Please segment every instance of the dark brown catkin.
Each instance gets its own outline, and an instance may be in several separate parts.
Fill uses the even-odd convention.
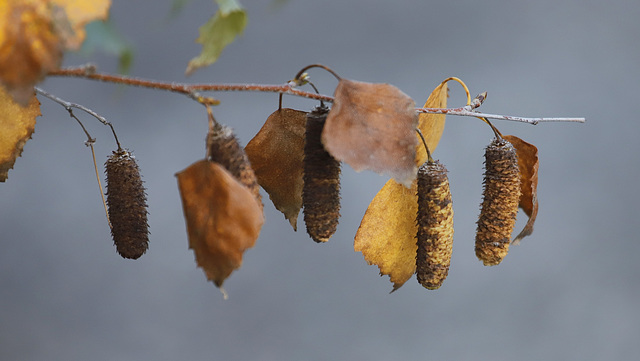
[[[453,238],[453,213],[450,189],[446,168],[439,161],[427,162],[419,168],[417,182],[418,208],[416,221],[418,225],[417,240],[416,273],[418,282],[427,289],[438,289],[447,277],[451,259]]]
[[[207,142],[209,153],[209,160],[218,163],[230,172],[233,176],[250,190],[258,202],[261,208],[263,207],[260,192],[260,188],[257,179],[244,150],[239,143],[231,128],[217,123],[207,135]]]
[[[134,157],[126,149],[119,149],[110,155],[105,164],[108,214],[111,225],[111,233],[117,251],[123,258],[136,259],[143,255],[148,248],[148,232],[146,195],[139,169]]]
[[[476,256],[486,265],[498,265],[508,253],[511,234],[515,224],[520,196],[520,176],[516,151],[512,144],[503,138],[496,138],[485,150],[485,166],[483,198],[480,215],[477,224],[475,248]]]
[[[325,107],[317,107],[307,115],[304,152],[304,181],[302,198],[304,210],[304,216],[307,232],[315,242],[326,242],[335,233],[340,215],[340,163],[329,154],[324,148],[321,141],[321,136],[325,120],[329,110]]]

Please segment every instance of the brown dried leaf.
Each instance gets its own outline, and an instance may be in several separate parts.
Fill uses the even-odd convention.
[[[376,195],[370,204],[362,220],[354,240],[354,250],[362,253],[368,263],[378,265],[381,275],[389,275],[395,290],[402,286],[415,272],[416,266],[415,260],[417,249],[416,242],[417,226],[415,222],[417,207],[416,181],[412,185],[410,189],[390,179]],[[419,126],[427,141],[431,151],[435,150],[444,126],[444,115],[424,114],[428,117],[421,117]],[[432,92],[424,107],[441,108],[446,108],[447,98],[447,86],[441,84]],[[421,144],[417,147],[416,164],[422,164],[426,159],[426,152]]]
[[[246,145],[245,150],[258,181],[269,195],[275,207],[284,214],[295,231],[297,227],[297,220],[302,204],[304,140],[306,117],[306,112],[285,108],[276,111],[270,115],[263,126],[253,139]]]
[[[529,220],[521,232],[515,238],[512,243],[517,244],[525,237],[532,234],[535,221],[537,216],[538,210],[537,188],[539,163],[537,147],[513,135],[507,135],[503,137],[508,140],[515,147],[518,158],[518,162],[521,179],[521,194],[519,202],[519,207],[529,216]]]
[[[415,104],[412,99],[397,88],[388,84],[375,84],[342,79],[335,90],[333,107],[327,117],[322,136],[322,141],[327,151],[337,160],[346,162],[357,171],[367,169],[379,173],[389,175],[408,188],[416,177],[417,167],[414,162],[417,139],[415,133],[418,119],[415,110]]]
[[[27,106],[23,107],[16,103],[8,92],[4,88],[0,87],[0,182],[4,182],[8,176],[8,170],[12,168],[17,158],[21,155],[24,145],[31,137],[34,131],[36,121],[36,117],[41,115],[39,102],[32,90],[30,100]]]
[[[202,159],[176,174],[182,201],[189,239],[189,248],[193,249],[198,266],[203,269],[208,279],[214,282],[217,287],[221,287],[226,278],[236,269],[241,266],[244,251],[254,246],[264,220],[261,209],[252,193],[219,164]]]
[[[7,89],[18,103],[24,106],[28,103],[33,93],[33,85],[44,78],[46,73],[58,67],[62,58],[62,50],[61,41],[56,31],[54,21],[51,16],[51,9],[48,2],[33,0],[10,0],[0,2],[0,81]]]

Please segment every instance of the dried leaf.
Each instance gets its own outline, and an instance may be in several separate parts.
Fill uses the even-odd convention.
[[[62,50],[61,41],[56,31],[54,21],[51,16],[51,9],[47,2],[35,0],[10,0],[0,2],[0,81],[19,104],[26,105],[32,97],[34,84],[43,79],[46,73],[58,67],[62,59]]]
[[[297,227],[297,220],[302,204],[304,141],[306,118],[306,112],[285,108],[276,111],[270,115],[260,130],[250,142],[246,145],[245,150],[258,181],[269,195],[275,207],[284,214],[295,231]]]
[[[381,275],[389,275],[395,290],[402,286],[411,276],[415,271],[416,264],[415,260],[417,248],[416,243],[417,226],[415,222],[417,207],[416,183],[414,182],[410,190],[393,180],[389,180],[376,195],[368,207],[357,232],[354,243],[354,250],[362,253],[368,264],[374,264],[379,267]],[[435,150],[441,135],[444,124],[444,115],[427,114],[426,117],[420,116],[419,121],[419,126],[426,138],[431,151]],[[445,108],[447,100],[447,86],[441,84],[431,93],[424,107]],[[420,143],[417,149],[415,164],[422,164],[426,159],[426,151],[419,149],[424,148]]]
[[[217,163],[201,160],[176,174],[182,201],[189,239],[189,248],[193,249],[198,266],[203,269],[208,279],[214,282],[217,287],[221,287],[226,278],[236,269],[241,266],[244,251],[254,246],[264,220],[261,208],[250,191],[233,177],[226,169]]]
[[[186,70],[186,74],[189,75],[197,69],[214,63],[218,58],[225,47],[235,40],[236,36],[240,35],[243,31],[247,23],[247,16],[246,12],[236,0],[219,1],[220,7],[216,14],[211,18],[199,29],[200,34],[196,42],[202,44],[203,48],[201,54],[190,61]]]
[[[410,189],[390,179],[377,194],[370,204],[362,220],[355,237],[354,248],[355,252],[362,252],[368,264],[374,264],[379,267],[381,275],[389,275],[394,291],[399,288],[416,272],[416,257],[417,247],[416,242],[417,226],[415,222],[417,211],[417,189],[415,181]]]
[[[444,129],[445,123],[445,115],[441,114],[419,113],[418,128],[422,133],[431,152],[434,152],[438,144]],[[446,82],[445,82],[437,86],[432,92],[423,106],[425,108],[447,108],[448,86]],[[419,142],[416,149],[416,158],[415,163],[419,166],[427,160],[427,154],[422,142]]]
[[[63,39],[66,50],[76,50],[80,48],[86,36],[85,27],[88,23],[98,20],[107,20],[109,13],[109,9],[111,5],[111,0],[51,0],[51,3],[64,10],[68,24],[71,28],[71,32],[64,33]]]
[[[0,182],[4,182],[8,176],[8,170],[12,168],[17,158],[21,155],[24,145],[34,132],[36,117],[41,115],[40,110],[40,103],[36,97],[32,89],[30,100],[27,107],[23,107],[16,103],[8,92],[0,86]]]
[[[533,232],[533,228],[538,212],[537,186],[538,182],[538,172],[539,164],[537,147],[513,135],[507,135],[503,137],[511,143],[516,149],[521,180],[521,194],[519,202],[519,207],[530,217],[522,231],[515,238],[511,243],[516,244],[525,237],[529,235]]]
[[[375,84],[342,79],[335,90],[333,106],[327,118],[322,137],[322,141],[327,151],[337,160],[345,162],[357,171],[368,169],[381,174],[386,174],[408,187],[416,177],[418,167],[414,163],[417,140],[415,129],[418,121],[413,100],[397,88],[388,84]]]
[[[0,4],[0,81],[20,104],[26,105],[31,96],[33,85],[42,80],[48,72],[57,68],[61,62],[64,50],[74,50],[78,49],[85,37],[84,26],[90,21],[107,18],[110,0],[2,0]]]

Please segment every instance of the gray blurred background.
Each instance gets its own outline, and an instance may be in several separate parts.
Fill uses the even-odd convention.
[[[485,90],[489,95],[481,111],[524,116],[584,116],[587,124],[552,123],[534,126],[500,121],[494,122],[504,134],[514,134],[538,146],[540,155],[539,214],[534,234],[516,246],[500,266],[484,267],[474,254],[474,232],[481,198],[483,150],[493,136],[489,128],[476,118],[449,117],[441,142],[434,154],[449,170],[455,213],[455,241],[450,273],[441,290],[427,291],[412,279],[392,295],[390,282],[353,250],[353,238],[366,207],[387,179],[370,172],[356,173],[345,165],[342,180],[342,218],[337,232],[327,245],[314,244],[302,228],[296,233],[265,196],[266,223],[256,246],[245,254],[244,265],[226,281],[227,301],[196,267],[187,240],[175,174],[203,156],[207,114],[201,106],[181,95],[77,79],[50,78],[40,86],[60,97],[89,107],[113,122],[122,144],[135,152],[148,190],[151,238],[149,251],[137,261],[120,259],[113,247],[84,134],[62,107],[44,98],[35,134],[0,189],[0,359],[5,360],[537,360],[635,360],[640,350],[640,244],[637,235],[639,129],[636,109],[639,72],[640,3],[631,0],[593,1],[326,1],[292,0],[280,6],[271,1],[242,1],[250,16],[244,35],[226,49],[217,64],[184,78],[187,61],[199,53],[198,29],[217,9],[211,0],[194,0],[170,21],[171,1],[113,1],[111,20],[137,51],[131,75],[172,81],[283,83],[308,63],[324,63],[346,78],[394,84],[421,104],[436,85],[448,76],[462,77],[474,95]],[[247,143],[278,104],[276,93],[218,93],[223,105],[213,109],[218,120],[235,128],[242,143]],[[99,164],[115,147],[108,129],[86,115],[77,112],[95,138]],[[117,59],[96,53],[90,57],[67,55],[65,65],[95,62],[101,71],[117,72]],[[322,70],[311,70],[312,79],[324,94],[332,93],[337,82]],[[464,106],[464,92],[452,83],[449,105]],[[284,105],[309,110],[316,103],[287,96]]]

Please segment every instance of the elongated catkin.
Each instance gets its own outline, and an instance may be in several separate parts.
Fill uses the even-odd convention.
[[[477,224],[475,248],[476,256],[486,265],[498,265],[508,253],[511,234],[515,224],[520,195],[520,176],[516,151],[512,144],[503,138],[496,138],[485,150],[485,166],[483,198],[480,215]]]
[[[105,164],[108,214],[111,225],[111,233],[117,251],[123,258],[136,259],[145,253],[148,248],[148,231],[146,195],[139,169],[134,157],[126,149],[119,149],[111,154]]]
[[[207,144],[209,151],[209,160],[220,164],[234,176],[239,181],[251,191],[261,208],[263,207],[260,192],[260,188],[257,179],[244,150],[239,143],[231,128],[217,123],[207,135]]]
[[[329,154],[324,148],[321,141],[321,136],[325,120],[329,110],[324,107],[318,107],[311,112],[307,114],[304,154],[304,181],[302,198],[304,210],[304,219],[307,232],[315,242],[326,242],[335,233],[340,215],[340,163]]]
[[[453,213],[449,183],[446,168],[439,161],[434,162],[427,162],[420,167],[418,171],[417,189],[418,201],[417,223],[418,227],[417,239],[416,273],[418,282],[427,289],[438,289],[447,277],[451,259],[453,238]]]

